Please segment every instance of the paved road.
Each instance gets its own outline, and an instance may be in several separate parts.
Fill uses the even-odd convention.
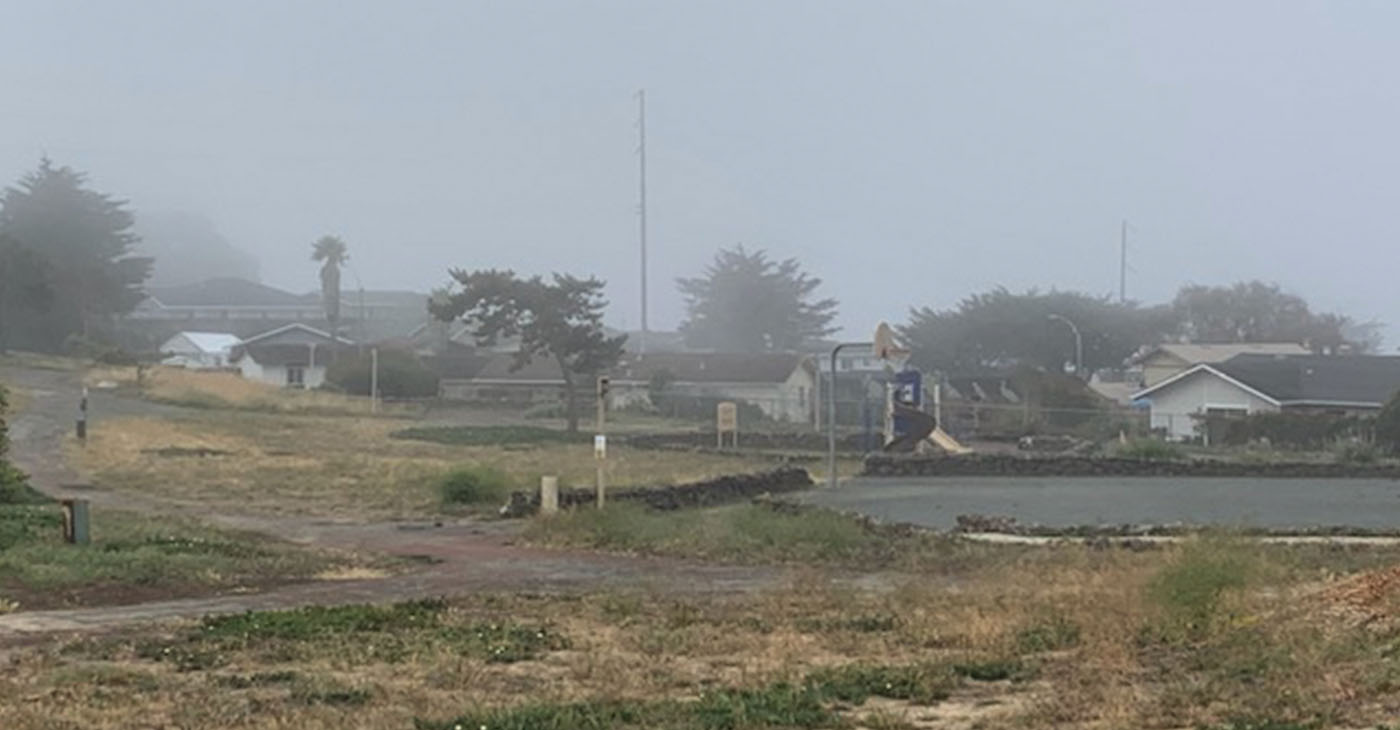
[[[859,478],[844,483],[836,489],[818,489],[795,497],[812,504],[862,513],[887,521],[950,529],[959,514],[1011,516],[1021,523],[1060,526],[1095,524],[1153,524],[1176,523],[1233,526],[1292,527],[1344,525],[1365,528],[1400,528],[1400,480],[1350,480],[1205,478],[1048,478],[940,477],[936,478]]]

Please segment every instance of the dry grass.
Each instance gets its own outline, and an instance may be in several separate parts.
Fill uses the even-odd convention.
[[[257,728],[412,728],[415,717],[438,723],[480,708],[531,706],[544,713],[552,704],[609,699],[639,705],[671,697],[682,701],[721,687],[760,689],[837,666],[947,666],[949,698],[930,707],[885,700],[851,705],[843,712],[858,727],[986,728],[1216,728],[1240,718],[1282,729],[1318,719],[1323,727],[1371,727],[1400,713],[1393,631],[1332,616],[1324,574],[1397,559],[1395,552],[1345,552],[1204,542],[1145,552],[1068,547],[1018,553],[1015,560],[978,564],[952,579],[912,576],[885,591],[860,590],[813,571],[780,590],[755,595],[676,598],[642,593],[544,597],[480,595],[453,601],[451,622],[503,621],[553,627],[570,645],[517,663],[493,663],[403,630],[398,643],[337,634],[313,641],[255,641],[230,645],[193,645],[195,661],[181,671],[170,662],[141,659],[137,651],[150,635],[16,653],[0,672],[0,728],[165,726]],[[1176,633],[1174,605],[1160,601],[1159,583],[1194,575],[1192,566],[1221,557],[1244,570],[1244,584],[1223,592],[1207,626]],[[353,706],[307,701],[307,696],[358,698]],[[393,657],[366,656],[367,646],[397,646]],[[1388,607],[1400,611],[1400,598],[1381,581]],[[338,688],[340,693],[308,694],[307,687]],[[1373,611],[1381,598],[1368,590],[1364,599]]]
[[[85,448],[70,447],[71,456],[97,485],[212,506],[215,510],[353,517],[414,517],[441,511],[435,480],[455,467],[480,464],[502,470],[521,487],[538,485],[539,475],[556,474],[564,485],[592,485],[595,464],[590,443],[476,447],[454,446],[388,438],[402,424],[389,419],[329,417],[235,411],[192,411],[169,418],[140,418],[104,421],[95,424]],[[776,462],[770,458],[646,451],[617,447],[609,449],[608,480],[611,485],[661,485],[768,468]],[[194,456],[200,448],[216,455]]]
[[[100,366],[89,370],[84,379],[85,384],[94,387],[113,387],[136,392],[150,401],[208,409],[234,409],[274,413],[365,416],[370,414],[370,401],[365,398],[321,391],[285,389],[246,379],[233,372],[200,371],[161,366],[146,369],[138,378],[138,368]],[[407,406],[388,405],[380,409],[382,416],[408,415],[413,410]]]

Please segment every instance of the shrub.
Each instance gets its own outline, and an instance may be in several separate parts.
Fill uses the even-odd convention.
[[[1337,461],[1350,464],[1367,464],[1374,463],[1380,457],[1379,450],[1374,446],[1365,442],[1349,441],[1338,445],[1334,452]]]
[[[510,479],[501,471],[493,468],[480,466],[472,466],[455,469],[442,476],[438,483],[438,489],[443,505],[467,505],[487,503],[504,503],[509,496],[511,485]]]
[[[1198,428],[1202,431],[1209,430],[1212,445],[1240,446],[1255,442],[1266,442],[1275,447],[1298,449],[1324,449],[1340,440],[1351,438],[1369,438],[1374,427],[1372,418],[1342,415],[1285,411],[1257,413],[1240,416],[1216,416],[1199,418]]]
[[[1397,392],[1382,409],[1376,419],[1374,426],[1375,442],[1384,449],[1393,453],[1400,452],[1400,392]]]
[[[27,485],[25,475],[12,465],[8,460],[8,434],[5,414],[8,406],[7,391],[0,385],[0,504],[28,504],[43,501],[42,496]]]
[[[1135,459],[1146,461],[1159,461],[1180,460],[1185,458],[1185,454],[1181,447],[1175,444],[1155,439],[1135,439],[1116,447],[1114,455],[1119,458]]]
[[[1081,637],[1081,629],[1078,623],[1064,615],[1056,613],[1043,620],[1024,627],[1017,632],[1016,639],[1017,647],[1023,652],[1034,653],[1066,649],[1078,645]]]
[[[409,398],[434,397],[438,396],[439,376],[412,354],[399,350],[381,350],[378,355],[378,388],[380,396],[391,398]],[[355,356],[339,358],[327,368],[326,378],[328,382],[347,393],[363,396],[370,396],[372,356],[368,351]]]
[[[1204,634],[1215,622],[1220,602],[1227,592],[1244,586],[1250,565],[1227,545],[1216,541],[1202,541],[1187,545],[1173,562],[1161,570],[1149,584],[1149,596],[1165,610],[1174,628],[1184,630],[1188,635],[1197,636]]]

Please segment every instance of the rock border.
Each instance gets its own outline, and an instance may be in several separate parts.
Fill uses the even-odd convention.
[[[686,484],[661,487],[633,487],[608,489],[606,496],[608,501],[640,502],[654,509],[667,510],[708,506],[750,500],[761,495],[793,492],[811,488],[814,483],[806,469],[794,467],[782,467],[774,470],[752,474],[727,476]],[[535,491],[513,491],[506,505],[501,508],[501,515],[507,517],[524,517],[538,512],[540,505],[540,493]],[[559,507],[564,508],[595,504],[596,498],[594,488],[572,488],[559,490]]]
[[[938,455],[921,456],[873,454],[866,457],[862,475],[876,477],[993,476],[1038,477],[1073,476],[1166,477],[1248,477],[1259,478],[1400,479],[1400,464],[1357,464],[1333,462],[1265,462],[1251,463],[1204,459],[1156,460],[1071,455],[1065,456],[1035,457],[1005,454]]]

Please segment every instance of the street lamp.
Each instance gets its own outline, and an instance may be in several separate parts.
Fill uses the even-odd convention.
[[[1073,333],[1075,340],[1075,374],[1077,378],[1082,378],[1082,361],[1083,355],[1082,340],[1079,328],[1068,318],[1058,314],[1051,314],[1047,316],[1049,320],[1062,322],[1069,326]]]

